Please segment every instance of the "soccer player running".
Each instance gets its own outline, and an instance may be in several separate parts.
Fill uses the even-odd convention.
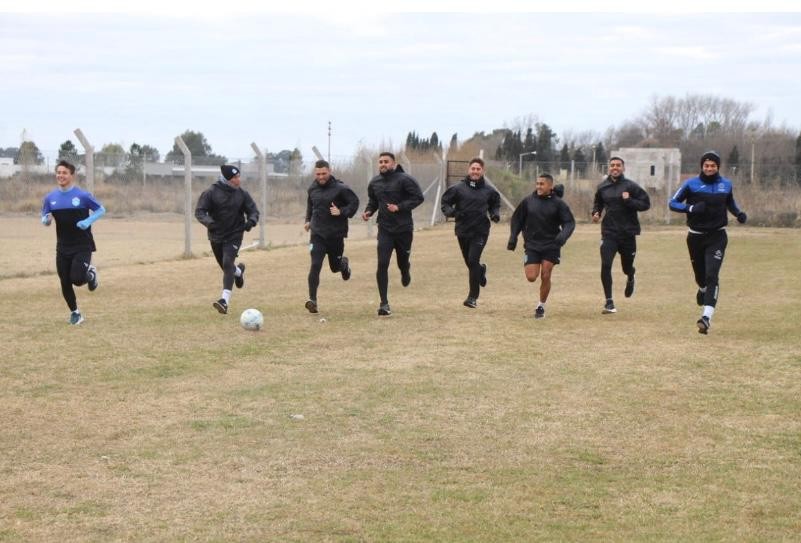
[[[460,182],[448,188],[441,197],[441,210],[446,217],[456,217],[455,231],[464,261],[469,271],[469,293],[463,304],[469,308],[476,308],[481,286],[486,286],[486,265],[479,262],[489,236],[491,220],[496,223],[500,220],[500,196],[497,190],[490,186],[484,178],[485,164],[481,158],[472,158],[469,163],[467,176]]]
[[[227,314],[234,283],[239,288],[244,287],[245,263],[235,264],[245,231],[249,231],[258,224],[259,212],[251,195],[241,187],[240,169],[232,165],[222,165],[220,178],[199,196],[195,211],[195,218],[208,229],[208,237],[215,258],[223,271],[223,286],[221,297],[211,305],[220,313]]]
[[[48,227],[55,219],[57,240],[56,249],[56,267],[60,282],[62,294],[71,312],[69,321],[71,325],[80,325],[85,319],[78,307],[74,286],[87,285],[90,292],[96,290],[99,285],[97,269],[91,262],[92,253],[97,250],[90,226],[105,214],[106,210],[95,198],[92,194],[77,187],[74,182],[75,166],[66,160],[62,160],[57,163],[55,173],[58,187],[44,197],[41,213],[41,223]]]
[[[379,316],[390,316],[391,311],[388,299],[388,270],[393,250],[396,254],[397,264],[400,270],[402,286],[406,287],[411,283],[410,266],[410,258],[414,229],[412,211],[425,200],[418,182],[411,176],[405,173],[402,167],[396,163],[394,154],[387,152],[381,152],[378,159],[379,174],[368,183],[368,203],[362,215],[364,221],[368,220],[377,212],[378,235],[377,240],[377,267],[376,278],[380,297]]]
[[[355,215],[359,206],[359,200],[356,194],[345,184],[331,174],[329,162],[319,159],[315,164],[314,174],[315,178],[308,190],[308,194],[304,228],[307,232],[311,231],[310,244],[311,265],[308,277],[309,298],[304,306],[311,313],[318,313],[317,294],[323,261],[327,255],[330,269],[334,273],[341,273],[342,279],[347,281],[352,276],[348,258],[344,256],[344,240],[348,233],[348,219]]]
[[[687,214],[688,235],[687,242],[691,263],[698,288],[696,299],[698,305],[703,306],[702,315],[696,323],[699,333],[708,334],[719,294],[719,275],[728,241],[726,230],[728,222],[727,210],[733,214],[739,223],[744,224],[748,216],[736,205],[731,181],[719,174],[720,157],[715,151],[707,151],[701,158],[701,172],[699,176],[686,180],[675,193],[669,203],[670,209],[674,211]]]
[[[593,223],[601,222],[601,243],[600,247],[601,265],[601,280],[606,301],[602,314],[616,313],[612,292],[612,266],[616,253],[620,254],[622,271],[627,277],[624,295],[628,298],[634,294],[635,286],[635,272],[634,261],[636,253],[636,237],[641,231],[637,213],[650,209],[650,200],[648,194],[635,182],[624,176],[625,164],[622,158],[615,156],[610,159],[606,178],[599,184],[595,193],[592,214]]]
[[[569,206],[561,199],[562,189],[561,185],[555,188],[553,177],[546,173],[537,178],[534,192],[523,199],[514,211],[511,221],[511,234],[506,248],[512,251],[516,248],[518,236],[522,231],[524,240],[524,270],[527,281],[534,283],[540,276],[539,302],[534,313],[534,319],[542,319],[545,315],[545,307],[551,288],[551,277],[554,266],[560,263],[561,249],[575,229],[575,221]]]

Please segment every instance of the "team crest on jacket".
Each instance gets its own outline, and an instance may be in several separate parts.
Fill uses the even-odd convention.
[[[78,207],[80,204],[80,198],[76,197],[74,197],[71,201],[73,207]]]
[[[726,188],[724,182],[723,184],[722,182],[718,184],[717,189],[718,192],[726,192]]]

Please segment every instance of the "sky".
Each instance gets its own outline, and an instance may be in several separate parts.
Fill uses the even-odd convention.
[[[406,2],[402,12],[376,11],[371,3],[351,4],[337,11],[305,2],[278,10],[263,2],[257,8],[243,0],[185,5],[147,0],[132,8],[79,0],[65,13],[63,3],[33,2],[11,7],[0,4],[0,108],[0,147],[19,146],[23,132],[46,154],[53,155],[67,138],[78,144],[73,130],[79,127],[97,150],[108,143],[152,145],[164,156],[172,147],[175,137],[186,130],[202,131],[215,154],[249,160],[252,142],[272,153],[297,147],[310,159],[313,144],[325,155],[329,152],[328,126],[331,122],[330,156],[347,158],[360,146],[376,149],[402,145],[409,131],[447,141],[455,132],[462,141],[476,132],[512,125],[517,118],[532,116],[561,134],[593,130],[600,134],[640,115],[655,97],[708,94],[754,104],[753,118],[801,130],[801,9],[781,1],[759,3],[760,13],[714,11],[717,6],[685,2],[669,12],[647,12],[635,3],[609,2],[604,13],[590,13],[584,1],[559,3],[562,12],[525,10],[537,5],[510,0],[493,3],[494,14],[453,2]]]

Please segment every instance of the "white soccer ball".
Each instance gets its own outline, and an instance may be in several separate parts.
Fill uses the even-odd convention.
[[[240,324],[244,329],[252,331],[257,331],[262,328],[264,320],[262,313],[258,309],[250,308],[242,312],[240,319]]]

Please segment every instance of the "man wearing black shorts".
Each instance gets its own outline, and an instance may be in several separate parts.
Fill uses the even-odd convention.
[[[62,294],[71,312],[69,322],[73,325],[78,325],[84,322],[84,317],[78,308],[76,296],[73,286],[80,286],[87,284],[89,290],[94,291],[99,285],[97,270],[91,263],[92,254],[96,249],[90,225],[105,214],[106,210],[91,194],[74,185],[75,166],[66,160],[61,160],[56,166],[56,179],[58,187],[44,197],[41,213],[41,223],[48,227],[55,219],[57,240],[56,253],[56,267],[60,281]]]
[[[468,175],[460,182],[448,188],[441,198],[441,210],[446,217],[454,217],[456,221],[455,231],[464,261],[469,271],[469,291],[463,305],[469,308],[476,308],[481,286],[486,286],[486,265],[480,262],[481,256],[489,236],[490,228],[490,220],[497,223],[500,219],[500,196],[497,190],[487,184],[484,175],[484,161],[480,158],[472,158],[468,166]]]
[[[391,312],[388,300],[388,270],[393,250],[396,254],[397,264],[401,273],[401,283],[405,288],[411,283],[410,266],[410,256],[413,238],[413,226],[412,210],[425,200],[417,180],[405,173],[402,167],[396,163],[394,154],[387,152],[381,152],[378,160],[379,174],[368,183],[368,203],[362,215],[362,220],[367,221],[374,213],[378,212],[377,263],[376,278],[380,297],[379,316],[390,316]]]
[[[637,183],[624,176],[625,164],[621,157],[612,157],[609,162],[608,175],[598,186],[594,198],[592,213],[593,224],[601,221],[601,280],[606,301],[602,314],[616,313],[612,292],[612,265],[616,254],[620,253],[622,270],[627,277],[624,294],[627,298],[633,295],[635,287],[635,272],[634,261],[636,253],[636,237],[641,231],[637,212],[649,210],[650,206],[649,195]]]
[[[249,231],[258,224],[259,212],[253,199],[247,191],[241,188],[240,170],[234,165],[222,165],[220,178],[199,196],[194,216],[208,229],[208,237],[215,258],[223,272],[223,286],[221,297],[211,305],[220,313],[227,314],[233,286],[244,287],[245,263],[235,264],[245,231]]]
[[[537,178],[535,191],[523,199],[514,211],[511,221],[511,233],[507,247],[511,251],[515,250],[519,233],[523,233],[525,253],[524,258],[524,270],[526,278],[529,282],[534,282],[540,277],[539,301],[534,314],[535,319],[545,318],[545,306],[551,287],[552,268],[560,262],[561,248],[575,230],[575,221],[569,206],[561,198],[561,185],[555,190],[552,175],[545,173]]]
[[[698,288],[696,295],[696,301],[699,306],[703,306],[702,314],[696,323],[699,334],[708,334],[719,294],[719,275],[728,241],[726,230],[728,219],[727,211],[734,215],[740,224],[744,224],[747,219],[746,213],[740,210],[734,199],[731,180],[720,176],[719,169],[721,161],[719,155],[713,151],[708,151],[701,158],[701,173],[696,177],[687,180],[682,184],[669,202],[670,209],[677,212],[686,213],[688,229],[687,242],[691,263]]]
[[[344,256],[344,240],[348,233],[348,219],[354,216],[358,209],[359,203],[358,197],[348,186],[331,175],[329,162],[319,159],[315,164],[315,178],[308,190],[307,203],[304,228],[307,232],[311,231],[310,244],[311,265],[308,277],[309,298],[304,306],[311,313],[318,313],[317,294],[323,261],[327,254],[329,267],[333,273],[341,273],[342,279],[347,281],[352,276],[348,258]]]

